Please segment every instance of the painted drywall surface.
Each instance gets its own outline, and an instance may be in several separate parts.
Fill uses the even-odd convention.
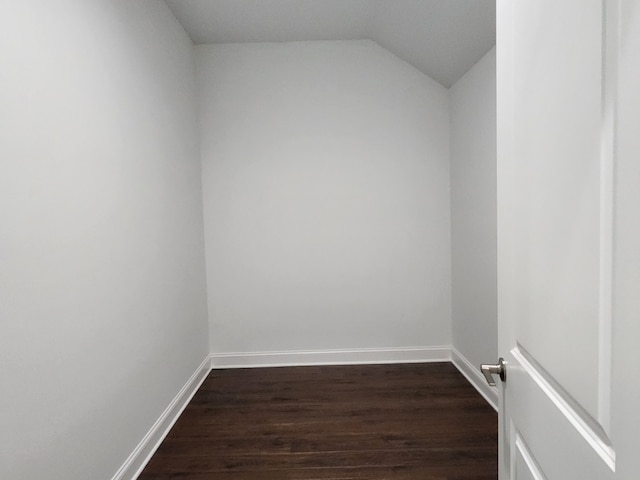
[[[475,365],[497,361],[497,277],[496,238],[496,57],[494,48],[484,57],[450,89],[451,135],[451,212],[452,238],[452,318],[453,346]]]
[[[213,353],[368,348],[450,344],[450,248],[447,90],[371,41],[346,41],[196,46],[203,169],[203,187],[211,346]]]
[[[194,69],[192,45],[163,2],[152,0],[24,0],[4,5],[0,31],[0,106],[0,361],[0,479],[86,480],[111,478],[208,353],[200,177],[195,106]]]

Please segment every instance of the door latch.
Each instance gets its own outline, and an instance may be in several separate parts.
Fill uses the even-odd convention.
[[[502,357],[498,359],[498,364],[481,364],[481,371],[490,386],[495,386],[496,384],[493,377],[494,374],[498,374],[502,382],[506,382],[506,371],[504,359]]]

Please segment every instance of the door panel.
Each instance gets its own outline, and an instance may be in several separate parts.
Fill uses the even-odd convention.
[[[597,417],[598,385],[599,277],[600,134],[602,105],[602,0],[561,1],[535,0],[518,2],[513,21],[514,37],[514,141],[513,160],[519,173],[514,180],[520,193],[514,200],[518,213],[512,225],[521,253],[511,280],[512,294],[518,296],[514,315],[517,339],[536,359],[592,416]],[[570,337],[573,356],[565,355]]]
[[[515,439],[512,446],[517,451],[522,449],[519,445],[527,445],[528,457],[535,463],[540,474],[549,479],[594,479],[603,480],[610,477],[614,463],[613,453],[606,436],[600,427],[586,418],[580,406],[573,403],[571,399],[565,396],[561,388],[551,383],[548,374],[532,363],[519,347],[511,351],[511,365],[518,367],[509,369],[508,388],[517,394],[510,397],[510,428]]]
[[[519,480],[547,480],[540,470],[539,466],[535,463],[528,448],[521,437],[516,434],[513,438],[516,438],[515,445],[515,476],[513,477]]]
[[[613,118],[609,108],[614,101],[615,54],[617,15],[616,1],[588,0],[558,1],[548,0],[498,0],[498,292],[499,348],[507,363],[507,382],[501,387],[501,479],[604,480],[615,478],[615,452],[610,439],[612,255],[613,189]]]

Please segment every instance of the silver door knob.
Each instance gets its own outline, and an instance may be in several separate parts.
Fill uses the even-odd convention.
[[[493,374],[498,374],[502,382],[506,382],[506,371],[504,359],[501,357],[498,362],[498,364],[481,364],[481,371],[490,386],[495,386],[496,384],[493,378]]]

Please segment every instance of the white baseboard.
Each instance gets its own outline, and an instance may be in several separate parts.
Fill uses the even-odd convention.
[[[170,430],[208,375],[211,369],[210,356],[207,356],[148,432],[113,477],[112,480],[135,480],[140,474]]]
[[[473,365],[463,354],[453,347],[451,347],[451,352],[452,362],[474,387],[497,412],[498,410],[498,393],[497,388],[489,386],[480,371],[478,366]]]
[[[366,349],[332,350],[301,351],[267,352],[226,353],[215,353],[211,355],[211,367],[215,369],[226,368],[245,368],[291,366],[318,365],[380,364],[395,363],[442,362],[451,361],[451,346],[445,346]]]

